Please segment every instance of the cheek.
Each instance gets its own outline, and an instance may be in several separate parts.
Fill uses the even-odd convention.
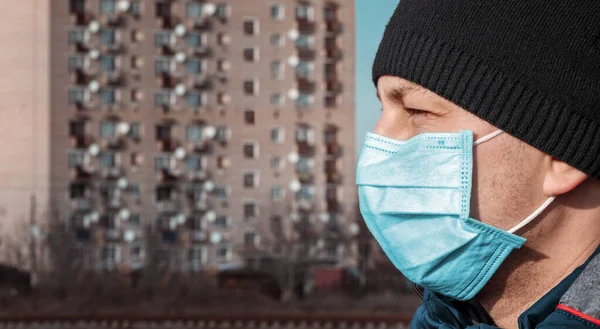
[[[498,228],[508,230],[531,214],[538,206],[543,181],[539,164],[541,160],[527,149],[515,143],[508,143],[507,147],[500,147],[484,143],[474,149],[474,171],[471,204],[471,217]]]

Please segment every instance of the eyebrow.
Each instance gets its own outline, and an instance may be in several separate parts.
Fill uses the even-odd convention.
[[[421,87],[416,85],[404,84],[399,84],[391,88],[385,93],[389,98],[394,100],[401,101],[408,95],[415,92],[425,92],[426,90]],[[381,96],[378,89],[376,93],[377,98],[381,101]]]

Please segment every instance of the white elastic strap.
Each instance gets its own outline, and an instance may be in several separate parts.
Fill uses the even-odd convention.
[[[478,145],[491,139],[503,133],[505,131],[499,130],[496,131],[483,137],[479,139],[474,142],[474,145]]]
[[[554,201],[556,197],[552,196],[547,199],[540,207],[524,220],[520,223],[508,231],[509,233],[513,233],[517,231],[532,221],[538,216]]]

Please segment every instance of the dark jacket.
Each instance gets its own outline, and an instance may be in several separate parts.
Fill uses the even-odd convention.
[[[600,246],[589,259],[521,315],[518,320],[519,329],[600,329]],[[413,317],[410,327],[412,329],[482,329],[497,328],[492,321],[481,315],[483,309],[473,302],[462,302],[445,297],[425,289],[422,304]]]

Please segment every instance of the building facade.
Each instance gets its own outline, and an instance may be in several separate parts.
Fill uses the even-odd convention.
[[[74,0],[53,2],[49,9],[47,128],[38,130],[49,149],[45,159],[47,194],[38,201],[51,215],[61,219],[72,233],[83,267],[99,269],[136,268],[148,263],[150,251],[159,253],[162,264],[177,270],[200,270],[206,265],[236,262],[252,249],[277,255],[290,251],[341,261],[353,253],[350,238],[355,232],[356,189],[354,185],[354,4],[339,0],[207,1],[181,0]]]

